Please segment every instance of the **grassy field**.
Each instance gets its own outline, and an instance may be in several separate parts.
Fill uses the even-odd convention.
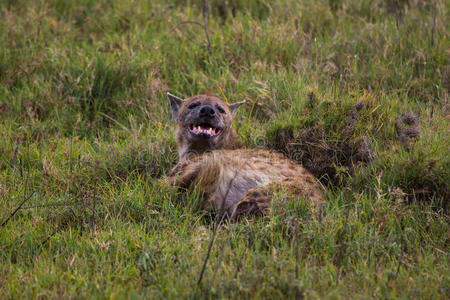
[[[0,298],[280,298],[448,298],[450,286],[449,254],[450,86],[449,1],[399,0],[342,0],[208,1],[208,11],[204,14],[203,1],[69,0],[4,0],[0,5]],[[234,102],[247,100],[234,121],[243,145],[278,150],[307,167],[328,187],[327,202],[316,215],[301,201],[285,207],[276,204],[268,217],[235,224],[225,224],[217,232],[201,284],[197,283],[214,229],[214,216],[198,209],[199,196],[194,193],[182,198],[159,181],[178,160],[173,127],[165,92],[184,97],[206,92]],[[206,15],[209,44],[203,26]]]

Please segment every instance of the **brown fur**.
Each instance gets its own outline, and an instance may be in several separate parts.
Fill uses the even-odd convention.
[[[176,136],[179,148],[180,161],[167,175],[165,179],[169,184],[188,189],[197,188],[204,196],[204,209],[216,208],[221,213],[227,213],[233,220],[240,216],[245,216],[249,214],[262,214],[269,208],[273,193],[281,190],[297,197],[304,197],[310,200],[313,205],[322,202],[322,189],[315,178],[304,168],[276,152],[258,149],[242,149],[232,126],[233,115],[240,104],[229,105],[219,98],[205,95],[194,96],[184,101],[169,94],[173,114],[178,126]],[[215,111],[208,110],[212,116],[207,123],[223,127],[220,135],[213,137],[198,137],[187,130],[192,122],[196,122],[203,107],[213,107]],[[193,109],[190,105],[194,102],[198,105]],[[223,113],[219,112],[219,105]]]

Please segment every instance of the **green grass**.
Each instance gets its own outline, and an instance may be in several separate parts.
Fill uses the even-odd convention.
[[[25,198],[25,204],[0,230],[0,298],[270,298],[446,298],[449,290],[449,223],[448,214],[450,155],[449,52],[448,1],[392,0],[363,1],[347,0],[209,1],[208,28],[212,46],[209,50],[202,27],[188,23],[173,29],[180,21],[202,21],[203,1],[161,1],[54,0],[50,1],[1,1],[0,10],[0,221],[6,220]],[[232,102],[247,100],[234,121],[244,146],[276,149],[309,168],[328,186],[329,194],[320,214],[311,212],[301,200],[286,206],[276,204],[268,217],[223,227],[218,231],[201,286],[196,285],[214,227],[213,216],[198,209],[199,196],[194,193],[181,198],[159,180],[177,161],[174,129],[165,95],[167,91],[183,97],[205,92],[225,97]]]

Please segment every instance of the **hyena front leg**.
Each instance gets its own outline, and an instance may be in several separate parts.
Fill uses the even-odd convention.
[[[217,188],[218,182],[218,178],[220,178],[220,169],[218,165],[214,160],[202,159],[193,159],[193,160],[181,162],[172,169],[165,178],[166,183],[176,188],[180,188],[185,191],[188,190],[195,190],[200,194],[203,199],[203,208],[207,210],[211,209],[213,207],[214,197],[210,197]]]
[[[177,164],[174,168],[169,171],[167,175],[164,179],[167,184],[183,188],[188,188],[198,175],[201,166],[197,163],[184,161]]]
[[[197,158],[181,162],[172,169],[168,174],[165,179],[168,184],[184,188],[192,188],[197,187],[198,191],[205,194],[209,194],[217,188],[217,180],[220,176],[220,166],[216,160],[203,157],[205,158]]]

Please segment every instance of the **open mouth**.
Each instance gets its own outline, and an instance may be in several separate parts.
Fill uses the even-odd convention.
[[[193,134],[196,135],[200,135],[212,137],[219,135],[222,131],[222,130],[223,129],[214,127],[208,124],[202,124],[198,125],[190,124],[188,126],[189,131]]]

